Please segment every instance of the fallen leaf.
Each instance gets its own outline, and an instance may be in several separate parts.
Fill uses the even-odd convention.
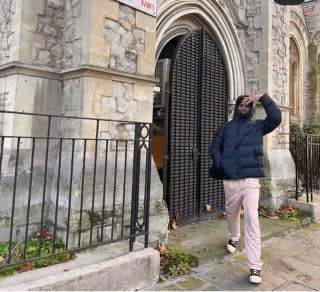
[[[176,228],[177,230],[178,226],[175,220],[174,219],[171,223],[171,228],[175,230]]]
[[[296,212],[300,210],[299,209],[289,204],[290,205],[281,205],[277,211],[274,212],[280,216],[282,216],[286,214],[287,215],[292,215]]]
[[[52,264],[46,262],[42,264],[43,267],[47,267],[51,265]]]
[[[166,249],[165,245],[161,244],[159,249],[160,253],[161,256],[165,256],[168,252],[167,247]]]
[[[162,257],[166,255],[168,252],[168,251],[165,245],[161,243],[159,244],[155,247],[153,248],[159,251],[160,252],[160,256],[162,256]]]
[[[18,272],[21,272],[19,273],[23,272],[28,271],[32,269],[32,263],[30,262],[23,262],[25,263],[21,263],[19,266],[20,268]]]
[[[40,232],[36,233],[36,238],[38,238],[42,237],[42,239],[49,240],[51,240],[52,236],[52,232],[50,232],[44,228],[43,227],[41,234],[39,233]]]
[[[264,206],[259,206],[258,210],[259,216],[261,216],[265,214],[266,213],[265,208]]]
[[[304,282],[310,280],[310,277],[309,277],[305,275],[298,275],[297,277],[299,280]]]
[[[214,221],[215,220],[225,219],[226,218],[226,214],[227,213],[223,212],[218,215],[213,217]]]
[[[212,210],[212,208],[210,204],[206,204],[206,210],[207,212],[211,212]]]

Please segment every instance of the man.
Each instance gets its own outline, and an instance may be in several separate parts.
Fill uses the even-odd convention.
[[[258,206],[260,186],[259,181],[259,177],[265,177],[263,166],[263,136],[273,131],[281,122],[281,111],[267,93],[264,94],[246,95],[239,96],[236,101],[235,109],[233,119],[221,126],[213,140],[210,151],[213,161],[213,165],[210,171],[210,175],[215,178],[222,178],[225,192],[226,211],[229,235],[230,238],[227,244],[228,251],[232,253],[236,252],[237,243],[240,237],[240,215],[242,204],[244,208],[244,239],[246,255],[250,271],[249,281],[253,283],[261,283],[261,277],[260,273],[262,264],[261,258],[261,245],[260,230],[258,214]],[[254,107],[257,101],[261,103],[267,113],[267,117],[263,120],[253,120],[252,118]]]

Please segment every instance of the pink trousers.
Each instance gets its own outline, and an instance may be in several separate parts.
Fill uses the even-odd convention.
[[[245,178],[247,179],[231,180],[225,180],[223,181],[225,193],[226,207],[226,211],[229,235],[232,240],[237,241],[240,237],[240,215],[241,207],[243,204],[244,210],[244,234],[245,252],[248,263],[250,269],[254,269],[261,270],[262,262],[260,258],[261,256],[261,240],[258,213],[258,207],[260,186],[258,178]]]

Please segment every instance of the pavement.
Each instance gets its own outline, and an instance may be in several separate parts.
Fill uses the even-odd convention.
[[[178,246],[199,258],[199,266],[191,269],[191,274],[168,279],[162,283],[158,282],[144,288],[143,291],[263,291],[320,291],[320,223],[311,223],[309,218],[296,222],[280,219],[276,220],[260,217],[260,222],[262,242],[262,259],[264,263],[261,274],[262,278],[262,284],[252,284],[248,281],[249,273],[244,251],[243,236],[239,242],[236,254],[230,254],[226,251],[227,233],[227,223],[225,219],[216,220],[209,219],[182,226],[175,230],[170,230],[168,242],[168,247]]]
[[[11,290],[18,291],[24,290],[67,291],[85,290],[110,291],[237,291],[320,291],[320,223],[310,223],[312,218],[306,218],[301,221],[273,220],[260,216],[260,221],[262,240],[262,259],[264,263],[262,270],[262,283],[257,286],[248,282],[249,271],[244,252],[243,237],[239,240],[237,253],[229,254],[226,249],[227,235],[227,223],[225,219],[208,219],[181,226],[174,230],[170,230],[168,238],[168,247],[178,246],[199,258],[199,266],[192,269],[191,274],[167,279],[164,283],[159,282],[159,267],[160,259],[158,251],[152,248],[145,249],[138,241],[134,247],[134,252],[128,253],[126,243],[122,245],[118,243],[99,247],[77,254],[76,259],[41,269],[37,269],[11,276],[0,281],[0,291],[7,291]]]

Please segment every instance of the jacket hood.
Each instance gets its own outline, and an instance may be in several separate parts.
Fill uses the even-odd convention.
[[[253,102],[252,102],[249,104],[251,108],[248,114],[245,114],[245,115],[240,112],[238,108],[239,105],[244,98],[248,96],[249,95],[240,95],[236,100],[236,102],[234,112],[233,119],[238,120],[248,120],[252,118],[254,113],[254,111]]]

